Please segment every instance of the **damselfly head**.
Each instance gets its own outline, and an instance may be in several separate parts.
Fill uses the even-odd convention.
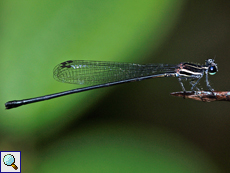
[[[214,59],[209,59],[207,60],[206,61],[206,66],[208,66],[208,71],[210,75],[212,75],[216,74],[216,73],[218,70],[217,64],[214,62]]]

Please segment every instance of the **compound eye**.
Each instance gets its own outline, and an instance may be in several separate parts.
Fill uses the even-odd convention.
[[[216,74],[217,70],[216,66],[210,66],[208,70],[209,74],[212,75]]]

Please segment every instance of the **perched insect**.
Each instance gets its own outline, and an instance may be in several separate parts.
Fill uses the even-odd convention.
[[[94,89],[99,88],[111,86],[124,83],[160,77],[177,77],[182,87],[183,91],[186,91],[182,82],[183,79],[187,79],[191,81],[195,81],[194,83],[190,82],[192,86],[191,91],[195,88],[198,83],[203,76],[206,75],[206,84],[210,91],[213,91],[209,83],[208,78],[208,74],[213,75],[218,71],[217,65],[213,59],[207,59],[205,65],[200,65],[189,63],[181,63],[176,65],[166,64],[145,64],[143,65],[131,63],[122,63],[116,62],[98,61],[72,60],[66,61],[57,65],[54,69],[54,78],[58,81],[68,83],[84,85],[91,85],[91,86],[80,88],[53,94],[27,99],[10,101],[5,104],[6,109],[11,109],[23,105],[27,104],[46,100],[62,96],[85,91]]]

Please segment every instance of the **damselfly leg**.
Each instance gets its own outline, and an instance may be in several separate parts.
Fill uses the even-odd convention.
[[[194,91],[193,89],[195,86],[197,90],[201,90],[196,86],[198,84],[200,80],[203,76],[203,73],[197,80],[196,82],[192,84],[191,81],[192,82],[191,80],[190,83],[192,85],[191,90]]]
[[[215,90],[211,87],[211,86],[208,79],[208,70],[205,71],[206,75],[206,84],[209,89],[211,92]]]

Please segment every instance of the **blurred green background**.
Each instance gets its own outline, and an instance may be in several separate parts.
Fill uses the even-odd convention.
[[[50,0],[30,1],[0,0],[0,68],[1,72],[0,123],[0,151],[22,151],[22,172],[26,173],[35,172],[79,172],[83,173],[100,172],[206,172],[230,172],[230,157],[229,140],[230,126],[229,103],[223,102],[204,103],[170,96],[170,92],[182,90],[176,78],[169,78],[149,80],[89,91],[43,102],[27,105],[10,110],[5,110],[4,105],[7,101],[34,97],[81,87],[82,86],[59,83],[53,79],[52,72],[55,65],[67,60],[97,60],[142,63],[177,63],[186,61],[204,63],[205,59],[216,57],[219,69],[218,73],[210,78],[212,86],[217,90],[228,90],[230,85],[229,78],[230,9],[230,2],[221,0],[200,1],[196,0],[150,0],[137,1],[133,0],[112,1],[100,0]]]

